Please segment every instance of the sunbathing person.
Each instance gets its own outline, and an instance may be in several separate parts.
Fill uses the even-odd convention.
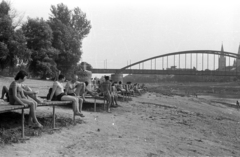
[[[84,100],[85,102],[85,98],[83,94],[85,89],[85,84],[82,82],[77,81],[78,79],[78,75],[74,74],[72,76],[72,80],[67,82],[66,86],[65,87],[65,92],[67,95],[76,96],[80,96],[81,94],[82,98],[78,97],[79,101],[79,109],[81,113],[82,110],[82,105]]]
[[[34,127],[41,128],[43,127],[38,121],[36,117],[36,113],[35,113],[37,105],[37,103],[33,100],[27,99],[27,98],[24,93],[24,91],[21,85],[21,83],[25,81],[27,78],[28,74],[24,71],[22,71],[22,70],[18,72],[15,78],[15,82],[14,80],[10,85],[8,93],[9,99],[9,103],[12,105],[22,105],[25,107],[29,107],[30,109],[29,113],[29,117],[28,124],[33,126]]]
[[[141,93],[139,89],[138,88],[138,84],[136,84],[138,83],[134,84],[133,88],[134,92],[138,94],[139,95],[141,95]]]
[[[20,84],[21,88],[22,88],[25,95],[25,96],[30,97],[38,103],[42,103],[43,102],[37,95],[38,92],[37,91],[33,91],[31,88],[26,85],[22,84]],[[6,96],[7,100],[7,102],[9,102],[9,98],[8,93],[9,91],[7,87],[5,86],[3,86],[2,91],[2,95],[1,99],[4,99],[4,95]]]
[[[68,95],[64,92],[64,88],[62,83],[65,81],[65,76],[61,74],[60,73],[58,80],[53,83],[53,85],[49,100],[47,101],[52,100],[53,96],[55,96],[55,98],[59,101],[72,101],[73,103],[73,112],[74,114],[79,116],[81,117],[85,117],[79,110],[79,98],[75,96],[72,96]]]
[[[92,96],[93,97],[97,97],[98,96],[97,92],[93,92],[87,89],[87,87],[89,83],[86,81],[85,84],[86,87],[83,95],[85,97],[86,94],[88,94]]]
[[[110,114],[111,110],[110,112],[111,98],[111,84],[109,80],[109,76],[105,76],[104,79],[105,77],[105,82],[104,82],[100,85],[100,89],[103,94],[104,97],[107,101],[107,112],[109,112]]]
[[[116,86],[118,91],[120,91],[123,96],[126,92],[126,91],[123,87],[123,85],[121,81],[118,82],[120,83]]]

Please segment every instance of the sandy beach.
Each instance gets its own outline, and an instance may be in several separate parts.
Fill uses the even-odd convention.
[[[226,106],[220,98],[218,103],[213,97],[200,96],[196,97],[191,96],[185,97],[175,95],[167,96],[160,93],[152,93],[148,92],[138,97],[133,97],[132,101],[126,102],[120,102],[120,107],[112,109],[112,113],[102,112],[83,111],[86,117],[81,119],[79,117],[77,125],[69,125],[53,132],[49,134],[44,133],[40,135],[32,136],[30,140],[21,143],[1,145],[0,150],[0,156],[7,157],[17,156],[22,157],[30,156],[33,157],[60,157],[58,156],[67,157],[84,156],[89,157],[100,156],[104,157],[109,156],[123,157],[124,156],[144,157],[169,156],[240,156],[240,111],[234,107]],[[57,107],[57,118],[63,117],[72,118],[72,112],[70,108]],[[42,107],[37,110],[38,117],[49,115],[51,114],[51,109],[47,107]],[[233,102],[237,99],[223,99],[227,102]]]

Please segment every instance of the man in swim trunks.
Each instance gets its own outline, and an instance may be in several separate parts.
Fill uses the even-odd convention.
[[[60,74],[58,78],[58,81],[54,81],[51,94],[49,100],[47,101],[52,100],[52,99],[55,94],[56,99],[59,101],[72,101],[73,103],[73,112],[74,114],[79,116],[81,117],[85,117],[79,110],[79,98],[75,96],[71,96],[66,94],[64,91],[64,87],[62,83],[65,81],[65,76],[61,74]]]
[[[111,112],[110,110],[111,100],[112,102],[111,93],[111,84],[109,80],[109,76],[105,76],[104,79],[105,77],[105,82],[103,82],[100,86],[101,92],[102,92],[104,97],[107,101],[107,112],[111,113],[109,112]]]

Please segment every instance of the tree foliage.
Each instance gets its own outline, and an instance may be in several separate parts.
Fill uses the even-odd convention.
[[[62,71],[64,73],[68,73],[70,69],[74,69],[77,65],[81,58],[82,52],[81,47],[82,49],[82,42],[83,38],[87,36],[87,35],[90,31],[91,27],[90,20],[89,22],[86,18],[86,14],[83,13],[79,8],[75,8],[73,11],[69,10],[67,6],[61,3],[56,6],[51,6],[51,13],[52,13],[49,19],[49,24],[51,27],[53,31],[53,37],[52,46],[57,49],[60,51],[58,52],[60,52],[56,61],[58,69]]]
[[[32,60],[29,64],[29,71],[35,76],[39,76],[43,78],[49,77],[54,74],[57,69],[56,64],[54,60],[57,56],[58,52],[56,49],[52,48],[52,42],[51,44],[52,38],[52,30],[48,24],[47,22],[42,19],[33,19],[29,18],[27,22],[22,27],[24,33],[27,39],[27,44],[28,48],[32,51],[32,57],[31,55]]]
[[[82,53],[82,40],[89,34],[91,27],[90,21],[86,19],[86,14],[81,11],[78,7],[71,10],[65,5],[61,3],[55,6],[51,6],[51,14],[48,21],[46,21],[41,18],[34,19],[30,18],[20,27],[21,17],[16,20],[18,16],[17,12],[11,8],[11,4],[4,1],[0,2],[0,66],[2,70],[8,67],[13,67],[17,66],[21,67],[25,67],[35,76],[43,78],[54,76],[58,70],[65,74],[71,72],[77,68],[77,63],[80,61]]]
[[[21,29],[13,29],[15,28],[13,25],[12,19],[9,13],[10,13],[11,8],[9,4],[7,2],[3,1],[0,4],[0,65],[2,70],[7,67],[9,67],[13,68],[20,63],[26,62],[30,60],[30,56],[31,52],[27,49],[25,36],[24,35]]]

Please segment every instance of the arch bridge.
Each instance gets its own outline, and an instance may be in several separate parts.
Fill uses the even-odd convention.
[[[200,75],[219,76],[236,76],[240,75],[240,56],[234,53],[222,51],[206,50],[191,50],[189,51],[183,51],[170,53],[157,56],[142,60],[126,66],[120,69],[92,69],[92,73],[103,73],[126,74],[145,74],[152,75],[150,74],[171,75],[197,75],[202,76]]]

